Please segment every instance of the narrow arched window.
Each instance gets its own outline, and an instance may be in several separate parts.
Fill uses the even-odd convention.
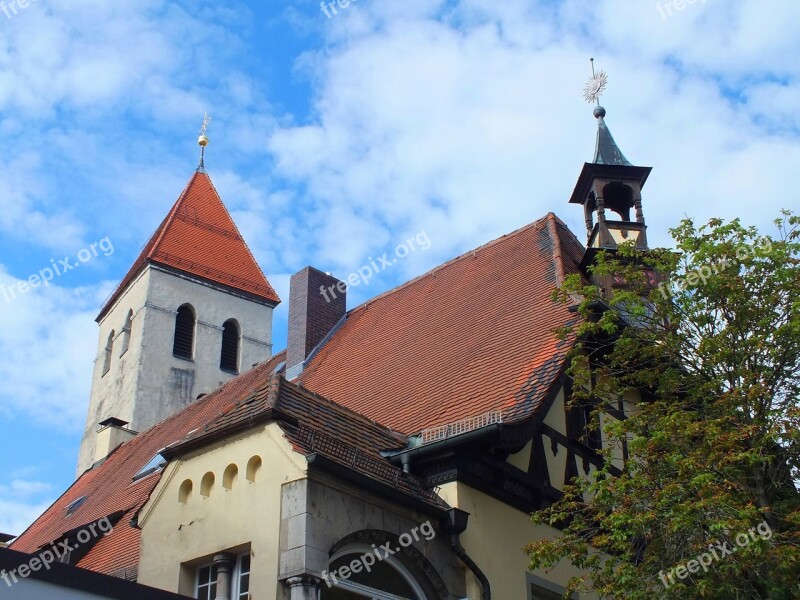
[[[227,372],[234,373],[238,373],[239,356],[240,336],[239,326],[236,321],[231,319],[227,321],[223,324],[223,328],[220,363],[220,369]]]
[[[120,356],[124,355],[127,350],[129,346],[131,333],[133,312],[132,310],[129,310],[124,323],[122,331],[122,342],[121,347]]]
[[[195,325],[196,319],[194,310],[190,305],[186,304],[178,308],[176,317],[173,347],[173,355],[180,358],[191,360],[193,356]]]
[[[105,375],[110,369],[112,355],[113,349],[113,345],[115,334],[113,329],[108,336],[107,343],[105,349],[104,361],[103,366],[103,370],[102,374]]]

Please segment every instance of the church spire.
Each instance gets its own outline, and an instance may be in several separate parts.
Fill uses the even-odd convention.
[[[583,258],[587,265],[591,262],[595,253],[601,250],[615,250],[619,244],[632,238],[640,249],[647,249],[646,228],[641,198],[641,191],[652,168],[635,166],[622,153],[605,122],[606,111],[598,102],[605,89],[609,78],[604,71],[595,71],[593,58],[592,63],[592,76],[584,90],[584,97],[588,102],[596,104],[593,113],[598,122],[598,129],[594,157],[591,163],[585,163],[569,203],[582,205],[587,229],[587,255]],[[607,211],[616,214],[607,216]]]
[[[593,163],[597,164],[612,165],[633,166],[625,157],[617,145],[613,137],[604,120],[607,111],[601,106],[597,106],[594,111],[594,115],[598,121],[598,127],[596,147]]]

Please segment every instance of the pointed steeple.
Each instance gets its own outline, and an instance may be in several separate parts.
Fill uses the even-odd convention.
[[[147,243],[129,271],[106,303],[97,320],[102,317],[128,285],[149,262],[188,274],[239,291],[273,306],[281,302],[257,263],[207,174],[198,170],[193,176],[173,207]]]
[[[605,122],[606,110],[601,106],[595,107],[594,114],[598,121],[598,126],[597,139],[594,159],[592,163],[597,164],[612,165],[633,166],[625,157],[617,145],[612,135]]]

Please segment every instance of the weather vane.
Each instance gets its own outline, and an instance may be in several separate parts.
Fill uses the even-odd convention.
[[[595,72],[594,63],[594,59],[591,57],[592,74],[591,78],[584,88],[584,98],[589,103],[595,102],[599,105],[599,98],[605,90],[608,82],[608,76],[603,70]]]
[[[198,143],[202,146],[208,146],[208,139],[206,136],[207,129],[212,119],[207,112],[204,115],[203,123],[199,132],[200,136]]]
[[[204,167],[204,152],[209,143],[209,139],[206,135],[207,129],[211,121],[211,118],[206,111],[199,134],[198,143],[201,148],[200,162],[198,168],[198,172],[205,172]]]

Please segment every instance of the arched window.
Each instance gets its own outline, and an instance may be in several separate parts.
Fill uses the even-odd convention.
[[[427,596],[420,585],[404,565],[391,555],[372,563],[369,571],[361,567],[357,573],[349,568],[354,562],[363,563],[363,556],[370,555],[375,558],[375,547],[365,544],[352,544],[336,553],[331,559],[326,573],[329,586],[322,586],[322,600],[354,599],[393,600],[400,598],[415,600],[426,600]],[[347,567],[347,577],[343,578],[336,577],[342,567]]]
[[[185,304],[178,308],[175,324],[174,340],[173,345],[173,355],[180,358],[191,360],[193,356],[195,327],[196,317],[193,309],[189,304]]]
[[[105,375],[110,369],[112,355],[113,349],[113,344],[116,331],[112,330],[109,335],[107,341],[104,358],[103,370],[102,374]]]
[[[132,310],[129,310],[124,323],[122,331],[122,343],[121,347],[120,356],[124,355],[127,350],[129,346],[131,333],[133,312]]]
[[[225,470],[223,474],[223,487],[228,490],[232,490],[236,483],[238,479],[238,466],[235,464],[230,464]]]
[[[238,373],[240,334],[238,323],[234,320],[230,319],[223,324],[222,340],[220,362],[220,369],[234,374]]]
[[[179,489],[179,502],[183,504],[187,504],[191,497],[193,489],[193,483],[191,479],[184,480]]]
[[[207,472],[201,480],[200,494],[204,497],[208,497],[211,495],[215,482],[215,476],[213,472]]]
[[[262,460],[260,456],[257,455],[250,458],[247,464],[246,473],[246,477],[248,481],[252,482],[256,481],[259,473],[262,466]]]

